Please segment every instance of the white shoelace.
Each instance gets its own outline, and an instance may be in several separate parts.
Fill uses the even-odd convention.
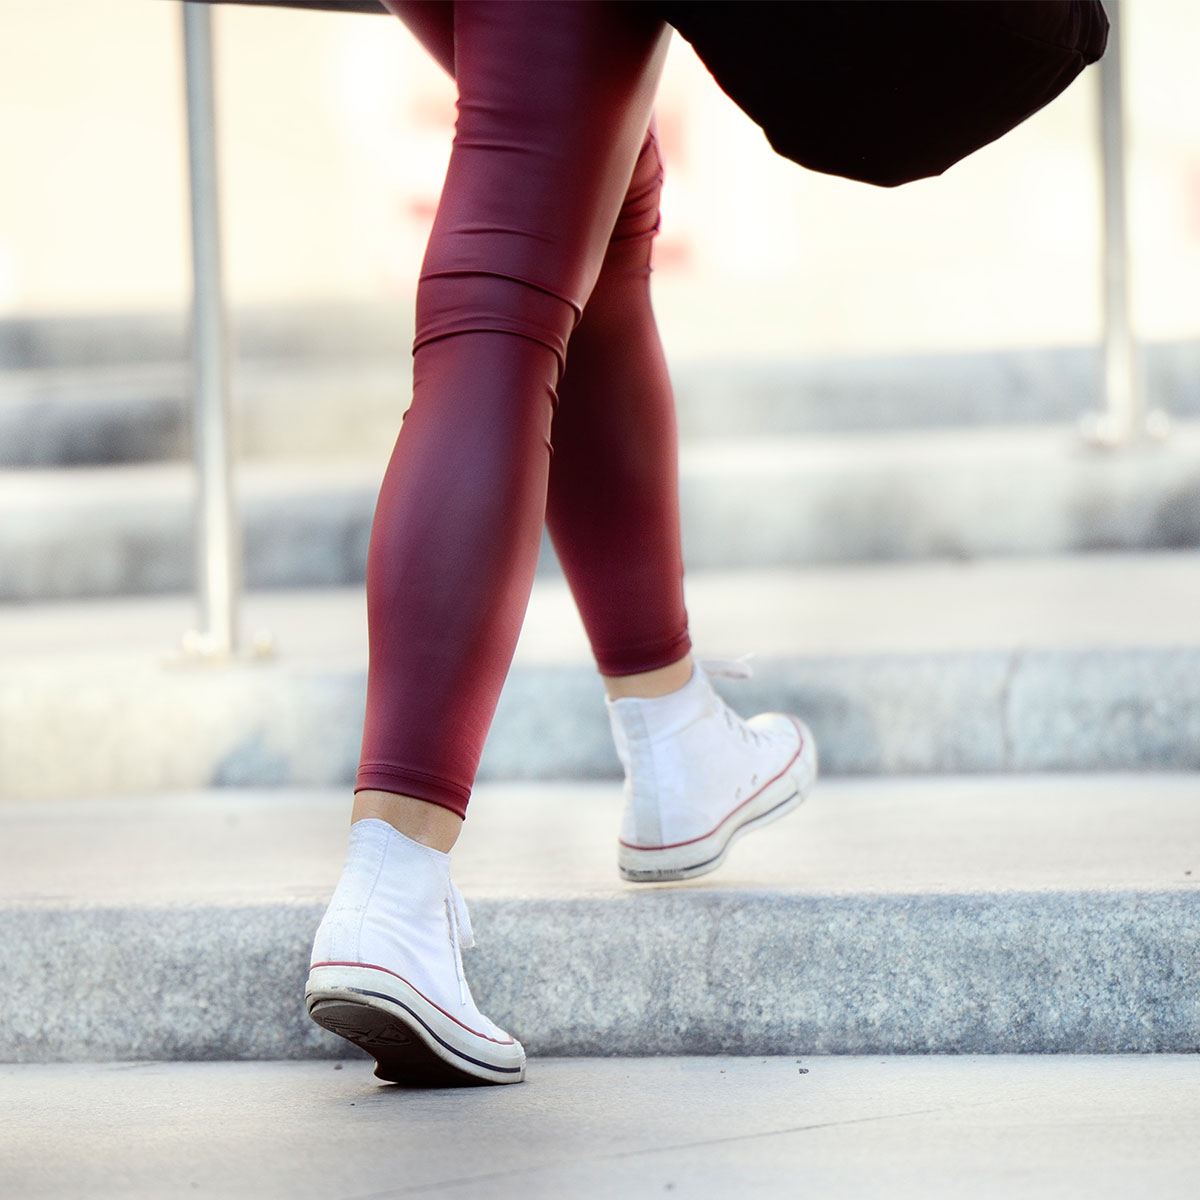
[[[465,1007],[469,1002],[470,998],[460,950],[472,948],[475,944],[473,931],[464,898],[453,882],[450,882],[446,902],[461,1002]]]
[[[747,680],[753,678],[754,671],[749,661],[755,656],[752,651],[735,659],[698,659],[697,664],[708,677],[715,676],[738,680]],[[731,730],[739,730],[743,741],[761,745],[762,738],[758,732],[749,728],[743,719],[739,717],[721,700],[722,709],[725,721]]]

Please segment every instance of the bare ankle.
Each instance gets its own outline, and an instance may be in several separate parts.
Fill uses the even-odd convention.
[[[410,839],[447,854],[453,846],[461,830],[462,820],[457,814],[441,806],[409,796],[375,790],[363,790],[355,794],[351,820],[380,819]]]
[[[654,698],[663,696],[678,690],[688,683],[694,673],[691,654],[663,668],[631,675],[604,677],[605,693],[610,700],[626,698]]]

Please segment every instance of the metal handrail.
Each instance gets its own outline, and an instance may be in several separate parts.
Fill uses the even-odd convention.
[[[1105,54],[1100,63],[1099,128],[1102,166],[1103,228],[1103,270],[1102,409],[1084,415],[1081,424],[1085,439],[1099,447],[1115,449],[1165,437],[1170,426],[1165,412],[1148,407],[1142,359],[1132,328],[1130,305],[1128,219],[1126,197],[1125,129],[1122,50],[1122,0],[1106,0],[1111,29]]]
[[[192,341],[194,457],[198,490],[196,517],[196,561],[199,625],[184,636],[184,649],[189,655],[206,659],[225,659],[238,649],[238,612],[241,590],[241,539],[234,498],[231,435],[230,369],[221,259],[221,238],[213,78],[211,10],[206,3],[183,3],[183,17],[193,269]]]

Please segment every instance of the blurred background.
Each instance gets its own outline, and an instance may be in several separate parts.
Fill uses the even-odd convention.
[[[1190,54],[1200,39],[1200,8],[1186,0],[1132,0],[1123,10],[1131,317],[1147,404],[1172,416],[1170,433],[1099,451],[1080,435],[1079,419],[1103,403],[1102,180],[1099,67],[1011,134],[935,178],[888,191],[807,172],[777,157],[676,36],[657,109],[668,168],[654,301],[678,390],[692,618],[703,649],[764,655],[760,700],[809,712],[834,772],[1186,766],[1200,764],[1200,684],[1189,675],[1168,704],[1143,656],[1136,685],[1114,668],[1065,716],[1033,716],[1028,748],[1015,741],[1003,676],[971,673],[1034,648],[1071,654],[1195,647],[1200,496],[1200,98]],[[0,79],[0,499],[0,649],[6,656],[0,789],[14,795],[230,783],[345,783],[354,769],[363,672],[361,587],[374,493],[408,397],[414,283],[450,149],[455,91],[398,21],[383,16],[212,6],[217,145],[231,357],[236,503],[248,596],[235,618],[243,647],[276,654],[255,676],[237,659],[207,705],[202,748],[184,753],[166,732],[152,754],[135,737],[178,684],[180,726],[193,726],[197,687],[160,671],[160,661],[197,622],[189,349],[191,266],[181,5],[167,0],[5,0]],[[586,672],[587,650],[548,553],[510,689],[551,696],[540,670]],[[586,750],[509,725],[503,704],[484,775],[612,774],[616,764],[595,714]],[[989,711],[987,739],[952,722],[917,745],[905,717],[913,688],[946,717]],[[66,726],[95,750],[47,770],[48,749]],[[326,673],[302,703],[292,674],[303,662]],[[991,682],[971,701],[947,682],[957,670]],[[287,720],[270,711],[276,685],[293,698]],[[878,684],[899,655],[916,675]],[[85,662],[94,662],[94,690],[79,698]],[[1065,660],[1054,679],[1078,684],[1079,671]],[[1114,714],[1130,723],[1126,742],[1111,737]]]
[[[1090,344],[1098,339],[1099,177],[1095,69],[1013,134],[936,179],[886,191],[806,172],[773,155],[758,130],[714,86],[685,43],[676,36],[658,108],[668,165],[663,233],[658,246],[658,305],[668,343],[676,355],[868,353]],[[405,313],[447,159],[454,112],[453,87],[396,20],[219,5],[214,11],[228,296],[235,308],[380,303]],[[0,141],[10,181],[0,198],[0,318],[43,319],[179,312],[188,302],[187,220],[180,6],[167,0],[116,0],[104,5],[6,0]],[[1200,9],[1184,0],[1134,0],[1126,17],[1126,70],[1135,310],[1139,333],[1151,340],[1194,337],[1200,325],[1200,90],[1194,86],[1188,55],[1200,32]]]

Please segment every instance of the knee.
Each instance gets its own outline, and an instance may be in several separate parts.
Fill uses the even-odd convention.
[[[549,348],[558,357],[560,374],[565,363],[567,341],[580,316],[580,309],[569,301],[526,282],[506,276],[479,272],[460,271],[423,276],[417,286],[415,350],[429,342],[456,334],[471,332],[501,332],[529,338]]]

